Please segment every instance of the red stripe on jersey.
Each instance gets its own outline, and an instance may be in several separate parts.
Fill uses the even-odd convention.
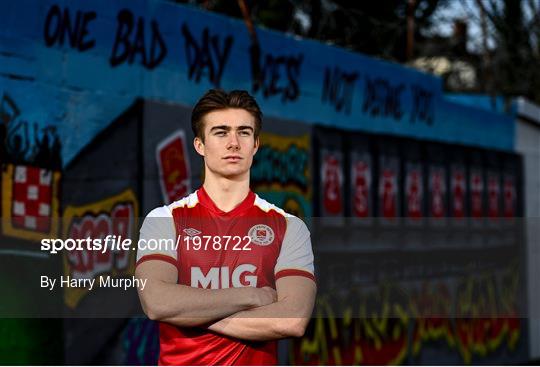
[[[302,276],[310,279],[314,281],[315,282],[316,280],[314,275],[308,271],[297,269],[286,269],[278,271],[275,275],[275,279],[277,280],[277,279],[289,276]]]
[[[137,261],[136,266],[137,266],[146,261],[153,260],[158,260],[167,262],[173,265],[177,268],[178,268],[178,262],[173,258],[169,256],[161,254],[149,254],[151,255],[146,255],[141,258]]]

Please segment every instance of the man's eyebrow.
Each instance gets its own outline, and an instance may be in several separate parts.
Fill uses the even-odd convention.
[[[230,131],[231,129],[231,127],[226,125],[220,125],[212,127],[210,131],[217,130],[223,130]]]
[[[210,131],[218,130],[222,130],[229,131],[232,129],[231,126],[225,125],[220,125],[212,127]],[[236,128],[236,130],[249,130],[254,131],[254,128],[248,125],[241,125]]]
[[[253,127],[252,127],[248,125],[243,125],[241,126],[240,126],[236,129],[239,130],[249,130],[254,131]]]

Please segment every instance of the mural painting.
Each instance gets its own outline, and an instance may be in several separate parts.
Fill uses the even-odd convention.
[[[261,145],[254,159],[251,175],[252,189],[266,199],[290,213],[303,218],[311,216],[311,178],[309,166],[310,154],[310,135],[294,136],[282,136],[275,134],[263,132],[260,137]]]

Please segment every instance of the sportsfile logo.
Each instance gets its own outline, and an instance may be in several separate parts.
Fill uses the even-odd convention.
[[[256,265],[248,264],[242,264],[233,269],[232,275],[228,266],[210,268],[208,272],[204,274],[200,267],[191,267],[191,287],[217,289],[221,289],[230,288],[231,284],[235,288],[248,286],[257,287],[257,281],[258,277],[254,275],[257,269]]]

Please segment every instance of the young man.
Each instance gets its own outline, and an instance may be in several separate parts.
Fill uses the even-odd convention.
[[[140,232],[141,240],[163,239],[178,243],[178,248],[168,246],[152,251],[138,249],[136,277],[147,280],[146,288],[138,293],[144,310],[150,319],[160,321],[160,365],[268,365],[277,363],[277,339],[303,335],[312,311],[316,292],[312,252],[309,231],[302,221],[260,198],[249,189],[250,167],[258,148],[262,114],[255,100],[246,91],[232,91],[210,90],[196,104],[192,113],[192,127],[195,135],[194,148],[204,159],[204,185],[194,193],[172,204],[155,209],[147,215]]]

